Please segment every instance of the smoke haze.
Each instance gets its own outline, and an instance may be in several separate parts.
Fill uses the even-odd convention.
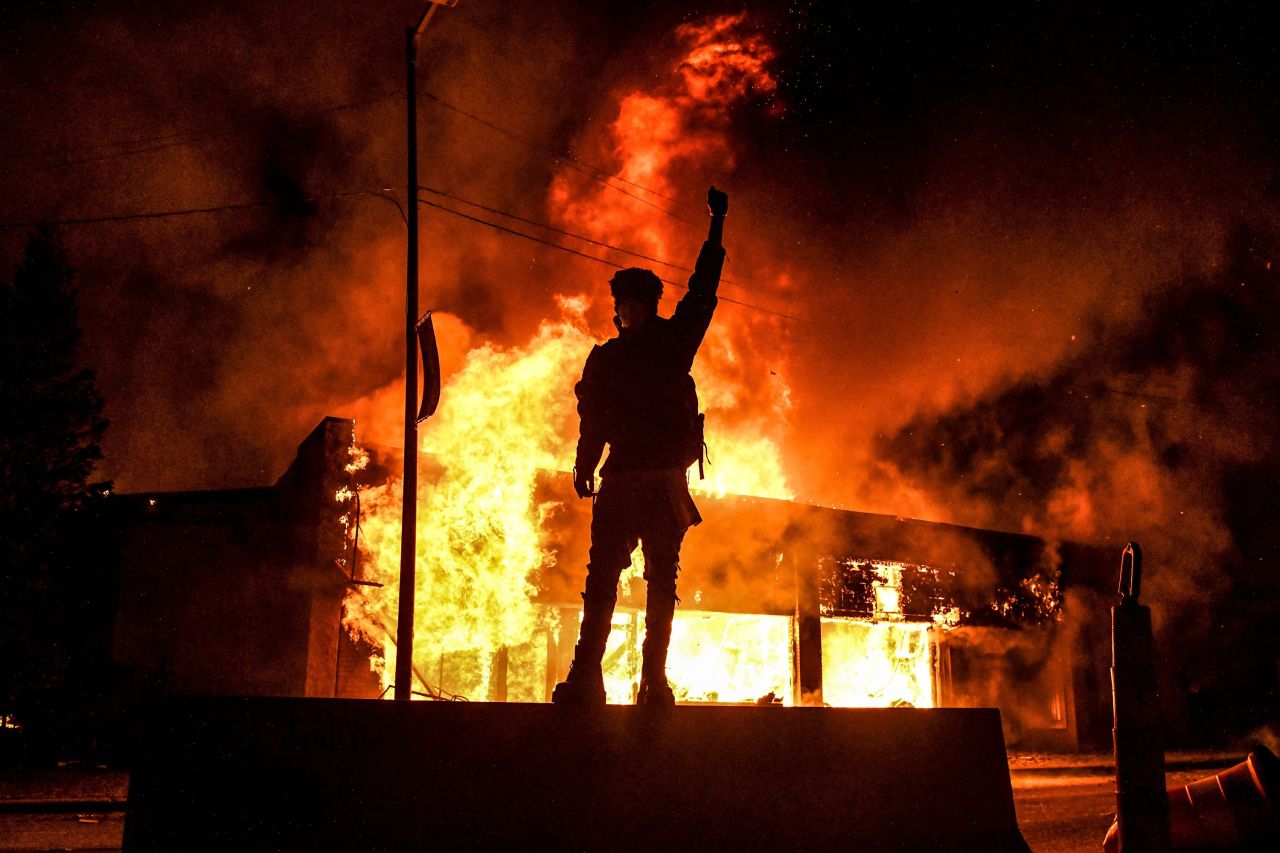
[[[775,437],[792,493],[823,504],[1095,541],[1148,540],[1156,594],[1178,605],[1264,581],[1222,566],[1251,564],[1268,522],[1251,496],[1275,491],[1275,236],[1256,226],[1276,218],[1276,68],[1257,28],[1229,18],[1058,17],[1042,10],[995,18],[773,4],[736,19],[737,77],[707,82],[686,61],[701,26],[740,9],[716,3],[688,12],[640,2],[620,13],[587,3],[495,5],[476,1],[440,11],[423,41],[422,124],[422,183],[467,199],[688,266],[702,237],[701,195],[712,182],[732,193],[724,296],[755,307],[722,303],[706,368],[736,394],[717,402],[724,429]],[[260,207],[157,220],[67,226],[63,237],[78,268],[86,351],[112,420],[100,473],[125,491],[224,487],[272,482],[322,415],[355,416],[362,441],[398,445],[402,371],[403,224],[382,187],[404,196],[401,27],[417,3],[223,3],[191,8],[125,2],[31,10],[5,28],[0,74],[11,129],[0,166],[0,220],[14,222],[254,203]],[[590,331],[609,335],[608,268],[424,207],[423,306],[434,307],[446,378],[477,345],[520,346],[561,309],[556,296],[587,295]],[[684,111],[660,173],[626,162],[615,122],[657,102]],[[690,222],[667,217],[543,151],[568,152],[665,195],[613,181]],[[16,259],[25,232],[0,231],[4,257]],[[647,114],[636,117],[635,133],[661,135]],[[536,144],[525,146],[463,111]],[[593,250],[629,267],[636,259]]]

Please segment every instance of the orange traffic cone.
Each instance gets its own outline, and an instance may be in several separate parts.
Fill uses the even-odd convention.
[[[1272,851],[1280,844],[1280,823],[1277,819],[1277,806],[1280,799],[1280,760],[1265,747],[1256,746],[1244,761],[1227,770],[1184,786],[1168,788],[1171,850],[1177,853],[1199,853],[1205,851]],[[1104,849],[1110,853],[1118,849],[1118,826],[1113,824],[1104,841]]]

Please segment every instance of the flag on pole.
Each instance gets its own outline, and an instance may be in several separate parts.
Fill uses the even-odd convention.
[[[440,366],[438,350],[430,311],[417,322],[417,334],[423,369],[423,385],[421,402],[416,420],[419,424],[434,414],[439,403],[441,388]]]

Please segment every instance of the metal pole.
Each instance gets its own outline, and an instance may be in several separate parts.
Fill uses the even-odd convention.
[[[1160,697],[1156,686],[1154,645],[1150,609],[1138,603],[1142,571],[1141,549],[1131,541],[1123,552],[1119,587],[1120,603],[1112,609],[1112,673],[1118,844],[1119,853],[1167,853],[1170,847],[1169,802],[1166,792]]]
[[[416,574],[416,509],[418,452],[417,407],[418,385],[418,358],[416,334],[419,274],[417,189],[418,185],[416,91],[417,29],[409,26],[406,30],[407,196],[408,236],[407,241],[406,330],[406,373],[403,468],[401,567],[400,571],[394,700],[409,701],[412,694],[412,667]]]

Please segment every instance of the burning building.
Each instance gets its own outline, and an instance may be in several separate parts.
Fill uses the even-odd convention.
[[[1049,543],[1038,538],[816,506],[781,499],[695,493],[705,521],[686,538],[668,671],[680,703],[901,707],[994,706],[1002,709],[1010,742],[1064,748],[1106,741],[1105,626],[1062,623],[1064,588],[1106,583],[1113,561],[1109,552],[1073,543]],[[578,595],[588,547],[589,505],[573,497],[566,473],[538,475],[531,495],[544,568],[519,590],[528,616],[518,623],[525,632],[489,648],[482,643],[503,629],[502,619],[488,616],[464,561],[456,578],[431,577],[440,559],[420,551],[420,589],[462,589],[474,608],[445,634],[429,634],[426,625],[448,625],[450,608],[420,594],[414,688],[432,697],[545,702],[569,668],[582,610]],[[604,664],[609,702],[631,703],[638,683],[644,626],[643,558],[638,549],[624,577]],[[388,680],[395,649],[387,614],[370,630],[368,621],[387,587],[356,587],[349,598],[347,623],[358,637],[383,650],[373,661]],[[370,553],[365,564],[372,577],[391,582]]]
[[[1088,546],[758,497],[698,494],[705,521],[687,537],[668,670],[681,703],[904,707],[993,706],[1001,709],[1010,743],[1068,748],[1106,741],[1105,625],[1063,621],[1062,599],[1109,578],[1113,556]],[[380,567],[386,563],[377,498],[385,472],[352,443],[352,422],[330,418],[318,426],[275,486],[231,491],[128,495],[114,498],[121,571],[112,657],[134,691],[374,698],[385,695],[396,650],[393,619],[378,615],[396,604]],[[489,547],[505,547],[502,524],[529,521],[518,512],[488,529],[480,509],[465,519],[495,541],[471,540],[472,562],[462,554],[454,577],[439,576],[442,561],[420,551],[418,601],[414,691],[435,699],[544,702],[569,665],[581,610],[576,593],[585,565],[589,505],[573,498],[567,475],[543,472],[530,483],[532,553],[542,567],[512,589],[491,574],[489,590],[476,583]],[[610,702],[633,701],[644,625],[642,565],[632,565],[624,580],[605,662]],[[422,494],[424,542],[450,539],[427,514],[433,494],[448,493],[447,466],[431,458]],[[492,482],[495,493],[518,484]]]
[[[682,24],[656,55],[670,67],[611,90],[607,109],[579,127],[573,146],[607,171],[572,158],[543,173],[522,227],[547,222],[560,247],[614,267],[644,257],[674,279],[685,249],[680,189],[728,172],[756,194],[731,221],[724,298],[695,368],[714,462],[696,497],[707,521],[686,542],[670,671],[684,701],[1001,707],[1011,742],[1100,743],[1106,739],[1105,601],[1115,557],[1057,537],[1093,538],[1165,523],[1171,495],[1194,494],[1197,422],[1163,434],[1127,411],[1093,428],[1069,429],[1077,412],[1107,412],[1093,398],[1120,399],[1153,375],[1149,365],[1116,365],[1123,389],[1087,378],[1097,350],[1074,356],[1081,364],[1043,390],[1034,381],[1074,350],[1092,287],[1109,294],[1109,276],[1074,272],[1096,268],[1092,227],[1083,254],[1061,253],[1060,232],[999,234],[999,251],[972,241],[965,209],[945,194],[923,200],[955,215],[880,247],[846,240],[844,220],[823,231],[797,212],[801,203],[746,167],[735,173],[734,107],[769,116],[782,109],[768,42],[742,15]],[[563,473],[574,427],[571,386],[590,347],[608,327],[600,267],[526,261],[507,236],[437,230],[427,284],[441,336],[446,386],[440,411],[423,433],[414,689],[436,697],[543,702],[568,661],[586,549],[586,507],[571,496]],[[172,689],[320,695],[379,695],[394,670],[400,499],[397,481],[345,470],[359,460],[338,441],[330,475],[231,493],[128,496],[127,571],[116,646],[129,666]],[[374,288],[352,287],[346,274],[330,309],[340,319],[310,337],[341,342],[328,357],[360,380],[306,397],[360,417],[362,442],[389,442],[402,384],[393,372],[353,364],[348,327],[382,322],[402,279],[398,239],[384,231],[357,255]],[[964,409],[967,396],[1002,386],[1008,375],[1031,377],[1027,397],[1058,400],[1048,417],[1026,416],[1016,449],[1059,462],[1045,479],[1014,476],[1004,414]],[[611,699],[626,702],[633,688],[643,617],[639,558],[627,575],[608,654]],[[786,470],[808,469],[806,486],[850,505],[1012,529],[1053,531],[1055,540],[812,506],[798,500]],[[1145,514],[1129,516],[1098,496],[1121,495],[1137,484]],[[276,406],[271,388],[237,395],[226,407]],[[1125,248],[1142,241],[1122,216],[1106,220]],[[960,453],[977,423],[990,426],[981,452]],[[957,183],[964,198],[991,191],[984,168],[980,184]],[[954,405],[943,440],[925,427]],[[171,569],[215,565],[199,584]],[[244,336],[255,355],[265,331],[255,327]],[[130,591],[160,584],[168,591],[156,598]],[[987,506],[1016,503],[1006,522]],[[1182,388],[1184,371],[1172,364],[1169,387]],[[1201,527],[1221,540],[1219,527],[1193,512]],[[299,375],[313,376],[316,361],[300,359]],[[1187,479],[1164,483],[1165,465]],[[1138,217],[1164,233],[1160,215]],[[839,479],[839,467],[871,472]],[[1169,269],[1153,260],[1147,278]],[[1002,311],[978,322],[994,301]]]

